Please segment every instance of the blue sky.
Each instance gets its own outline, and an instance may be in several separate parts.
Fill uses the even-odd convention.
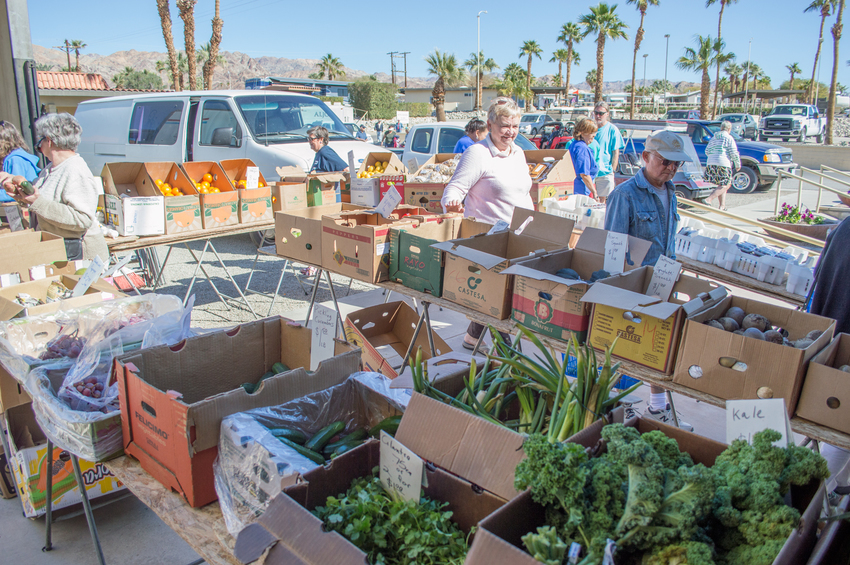
[[[436,48],[456,54],[462,63],[476,50],[476,15],[480,9],[489,12],[481,15],[481,48],[486,57],[492,57],[502,68],[513,62],[526,65],[518,56],[523,40],[536,40],[545,52],[542,60],[534,59],[532,70],[535,76],[557,73],[557,63],[549,63],[552,51],[563,46],[555,41],[562,25],[589,12],[587,0],[520,2],[514,0],[357,2],[333,0],[306,2],[273,0],[220,0],[224,22],[222,50],[243,52],[253,57],[267,56],[317,59],[330,52],[348,67],[369,72],[389,72],[389,51],[409,51],[407,66],[409,76],[428,76],[423,58]],[[46,47],[60,45],[64,39],[80,39],[89,45],[84,53],[108,54],[123,50],[165,51],[155,0],[78,0],[28,0],[32,42]],[[747,59],[751,38],[751,60],[761,66],[771,78],[774,88],[789,77],[785,66],[797,61],[805,76],[811,76],[820,18],[816,13],[802,13],[811,0],[743,0],[725,7],[722,36],[740,64]],[[649,81],[665,77],[665,33],[670,33],[667,79],[699,81],[699,74],[678,70],[674,64],[686,46],[693,46],[695,34],[716,36],[719,5],[706,8],[704,0],[659,0],[659,6],[650,6],[645,23],[646,33],[638,59],[637,79],[643,78],[643,53],[647,53],[646,77]],[[628,26],[628,40],[607,41],[605,53],[605,80],[630,80],[634,37],[639,23],[639,12],[624,0],[619,2],[616,11]],[[196,45],[209,41],[214,0],[199,0],[196,6]],[[577,47],[583,62],[572,73],[578,83],[595,64],[595,42],[589,36]],[[828,84],[833,61],[830,28],[835,16],[826,20],[820,81]],[[838,80],[850,86],[850,25],[845,25]],[[172,1],[173,32],[179,49],[183,42],[182,22]],[[850,24],[850,13],[846,13],[845,24]]]

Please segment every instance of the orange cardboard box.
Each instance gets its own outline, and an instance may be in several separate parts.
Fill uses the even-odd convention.
[[[237,187],[239,181],[246,180],[247,167],[256,167],[252,159],[241,159],[221,160],[220,164],[231,183],[238,189],[240,201],[239,214],[239,222],[243,224],[266,221],[273,219],[273,207],[271,190],[264,176],[260,171],[258,187],[252,189]]]
[[[157,178],[166,182],[172,187],[179,188],[184,196],[165,197],[164,201],[165,213],[165,234],[173,234],[199,230],[203,228],[199,195],[193,183],[181,168],[175,162],[151,162],[143,164],[148,176],[155,185]]]
[[[221,193],[199,195],[202,213],[202,223],[204,229],[208,229],[239,224],[239,194],[234,188],[226,174],[218,163],[209,161],[182,162],[182,168],[193,183],[200,183],[206,173],[212,176],[211,186],[219,189]]]

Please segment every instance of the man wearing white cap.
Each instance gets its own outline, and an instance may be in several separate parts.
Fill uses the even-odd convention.
[[[642,156],[644,166],[636,175],[613,190],[608,198],[604,226],[606,230],[623,233],[646,240],[652,244],[643,261],[642,265],[654,265],[662,254],[675,259],[675,235],[679,218],[674,186],[671,181],[683,162],[690,162],[691,158],[684,152],[684,144],[678,134],[667,130],[662,130],[647,138]],[[643,416],[673,425],[672,407],[667,403],[664,388],[652,385],[649,407]],[[678,418],[680,428],[693,432],[693,426]]]

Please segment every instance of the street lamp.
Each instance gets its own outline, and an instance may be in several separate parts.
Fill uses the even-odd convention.
[[[644,67],[643,80],[642,85],[644,89],[644,96],[645,98],[646,88],[646,66],[648,54],[644,53],[646,54],[643,54],[644,63]]]
[[[665,113],[667,106],[667,85],[668,87],[667,78],[668,59],[669,49],[669,42],[670,34],[665,34],[664,36],[666,40],[665,59],[664,87],[664,101]]]
[[[476,110],[480,110],[481,106],[481,100],[480,102],[481,92],[480,84],[481,66],[480,33],[480,15],[488,13],[485,9],[484,11],[479,11],[477,15],[477,44],[476,59],[477,63],[476,68],[477,85],[476,96]]]
[[[748,94],[748,87],[750,78],[750,66],[751,50],[752,38],[750,38],[749,43],[748,51],[747,68],[746,77],[747,75],[747,81],[745,84],[745,113],[748,113],[748,101],[749,103]]]

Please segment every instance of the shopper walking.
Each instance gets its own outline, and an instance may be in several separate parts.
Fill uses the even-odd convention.
[[[597,174],[596,187],[599,201],[604,203],[615,187],[615,172],[618,168],[620,151],[626,147],[619,129],[609,122],[610,114],[608,104],[600,101],[594,108],[594,116],[598,129],[595,139],[600,146],[598,160],[599,170]]]
[[[730,187],[733,173],[739,170],[741,166],[740,156],[734,139],[731,134],[731,122],[723,121],[719,130],[708,143],[705,151],[707,159],[707,163],[704,173],[704,177],[706,181],[716,184],[717,188],[706,198],[706,203],[710,205],[711,201],[717,197],[719,209],[726,211],[726,193]]]

